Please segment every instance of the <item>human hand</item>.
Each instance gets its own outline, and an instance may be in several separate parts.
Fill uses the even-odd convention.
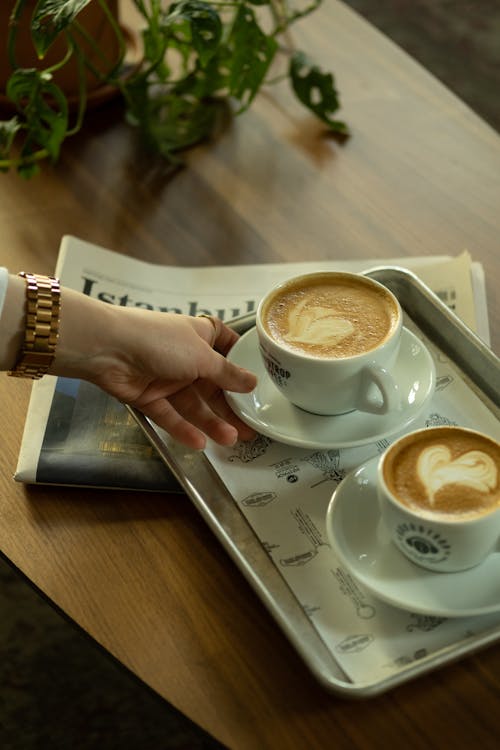
[[[252,439],[256,433],[237,417],[226,402],[223,391],[250,392],[256,385],[256,376],[229,362],[225,356],[238,338],[237,334],[217,319],[147,311],[135,308],[119,307],[99,302],[71,290],[63,290],[60,334],[55,360],[50,373],[87,379],[121,401],[137,408],[180,442],[194,449],[203,449],[207,436],[222,445],[232,445],[239,439]]]

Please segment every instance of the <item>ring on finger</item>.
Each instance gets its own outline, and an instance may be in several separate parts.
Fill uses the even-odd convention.
[[[208,319],[212,325],[214,330],[213,337],[212,341],[211,341],[210,345],[213,346],[217,338],[219,330],[218,327],[218,318],[209,314],[201,313],[196,316],[199,317]]]

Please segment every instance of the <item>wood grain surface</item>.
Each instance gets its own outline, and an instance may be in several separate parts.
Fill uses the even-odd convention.
[[[92,113],[84,133],[72,139],[57,166],[47,169],[43,177],[25,183],[13,174],[0,176],[1,263],[14,271],[53,272],[61,235],[72,234],[123,253],[157,263],[195,265],[456,254],[467,248],[485,269],[493,349],[500,349],[500,304],[496,289],[500,265],[500,144],[499,135],[413,61],[340,2],[330,0],[296,31],[296,42],[335,74],[343,105],[341,116],[351,125],[352,137],[342,145],[330,137],[294,100],[285,85],[260,95],[247,115],[227,124],[216,138],[187,154],[187,167],[173,174],[157,157],[144,153],[134,133],[123,122],[120,103],[111,103]],[[497,747],[500,686],[500,646],[496,646],[372,699],[354,702],[330,695],[319,686],[185,496],[56,487],[23,487],[12,481],[28,402],[30,383],[0,376],[2,410],[0,496],[0,551],[55,604],[139,678],[233,750],[408,747]]]

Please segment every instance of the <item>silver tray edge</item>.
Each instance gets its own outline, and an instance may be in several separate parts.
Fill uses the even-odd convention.
[[[329,691],[351,698],[365,698],[377,695],[405,682],[486,647],[500,638],[500,631],[497,627],[446,647],[422,659],[387,679],[363,683],[350,681],[327,648],[285,581],[275,567],[222,481],[203,453],[190,450],[178,444],[135,408],[128,406],[129,411],[202,516],[318,681]],[[498,413],[500,394],[495,387],[500,370],[500,362],[491,350],[410,270],[393,266],[379,266],[366,270],[365,274],[385,284],[398,296],[404,310],[428,338],[462,369],[478,394],[484,396],[493,412]],[[254,326],[255,313],[230,320],[228,324],[240,334]]]

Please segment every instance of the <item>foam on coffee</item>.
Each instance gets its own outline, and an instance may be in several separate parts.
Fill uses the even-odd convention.
[[[334,277],[327,274],[315,274],[308,278],[296,280],[280,289],[268,300],[263,312],[263,320],[267,333],[276,341],[290,350],[324,358],[354,356],[374,349],[386,340],[397,325],[399,313],[392,296],[384,289],[369,283],[362,277],[354,278],[340,274]]]
[[[403,505],[428,517],[453,520],[478,517],[500,507],[500,445],[493,440],[474,432],[451,427],[428,429],[408,436],[393,451],[389,450],[384,460],[384,480],[391,493]]]

